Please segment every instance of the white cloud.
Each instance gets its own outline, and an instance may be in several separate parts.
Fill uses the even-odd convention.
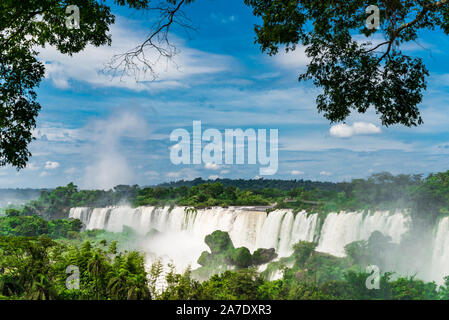
[[[45,124],[40,127],[32,131],[34,138],[42,140],[62,142],[69,142],[80,138],[80,134],[78,129],[72,129],[64,128],[61,126],[56,127],[53,123],[51,128],[49,124]]]
[[[41,168],[38,167],[40,166],[38,166],[34,163],[28,163],[26,166],[26,170],[35,171]]]
[[[81,81],[96,87],[107,87],[124,88],[136,91],[169,89],[189,86],[183,80],[196,75],[216,73],[226,71],[231,64],[232,57],[209,53],[186,47],[184,41],[172,36],[172,44],[176,46],[178,53],[174,58],[172,62],[161,59],[152,67],[158,76],[157,81],[153,81],[152,75],[140,75],[137,80],[134,75],[120,74],[115,77],[111,74],[104,72],[106,64],[111,61],[114,55],[126,52],[133,48],[145,39],[146,34],[131,26],[134,22],[119,18],[117,23],[111,27],[112,46],[95,47],[89,44],[83,51],[72,56],[60,54],[54,47],[38,48],[40,59],[45,63],[46,71],[46,77],[51,80],[54,86],[61,89],[69,89],[72,81]],[[150,60],[156,61],[158,57],[155,52],[144,52]]]
[[[293,51],[285,52],[285,50],[280,50],[278,54],[273,57],[275,63],[281,67],[287,69],[302,69],[306,67],[310,61],[310,58],[307,57],[304,46],[299,46]]]
[[[210,180],[214,180],[222,178],[218,175],[210,175],[209,178]]]
[[[217,164],[213,163],[206,163],[204,167],[206,168],[204,169],[211,170],[216,170],[220,169],[221,166]]]
[[[293,170],[291,172],[292,175],[302,175],[305,173],[303,171]]]
[[[328,176],[332,175],[332,173],[325,171],[321,171],[319,174],[323,176]]]
[[[343,138],[347,138],[351,137],[355,135],[370,134],[376,134],[381,133],[381,129],[373,124],[364,122],[356,122],[350,126],[346,124],[341,124],[333,125],[330,129],[330,134],[335,137]]]
[[[219,173],[223,175],[226,174],[227,174],[231,171],[229,170],[223,170]]]
[[[372,136],[355,136],[350,139],[338,139],[321,134],[313,133],[297,137],[289,136],[281,137],[279,150],[284,151],[326,151],[334,149],[340,149],[349,150],[357,152],[367,152],[383,150],[398,150],[407,151],[407,152],[416,150],[416,146],[412,143],[408,143],[392,139]]]
[[[61,165],[57,162],[51,161],[47,161],[45,164],[45,169],[48,170],[52,170],[56,169]]]
[[[169,172],[165,175],[167,175],[167,177],[172,178],[179,178],[181,174],[180,172]]]

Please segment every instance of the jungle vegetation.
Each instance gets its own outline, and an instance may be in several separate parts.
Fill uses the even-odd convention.
[[[429,175],[425,178],[421,175],[392,174],[387,172],[376,173],[365,179],[354,179],[350,182],[330,183],[322,183],[299,180],[213,180],[196,179],[189,182],[183,181],[151,187],[120,185],[108,190],[81,190],[73,183],[51,190],[42,190],[39,198],[28,203],[21,208],[24,215],[39,215],[47,219],[59,219],[68,217],[69,209],[73,207],[103,207],[123,204],[133,206],[185,206],[198,209],[215,206],[267,206],[268,210],[284,208],[314,212],[348,211],[373,209],[392,210],[399,208],[409,209],[414,219],[428,225],[433,225],[440,217],[449,214],[449,171]]]
[[[413,249],[406,237],[402,244],[395,244],[379,232],[374,232],[369,239],[348,244],[345,249],[347,257],[341,258],[317,252],[315,243],[300,242],[293,246],[291,256],[275,260],[276,254],[273,248],[265,248],[251,252],[245,247],[235,248],[227,233],[216,231],[203,239],[209,248],[198,258],[199,268],[178,275],[172,266],[167,273],[159,261],[146,268],[144,255],[128,244],[135,242],[136,233],[128,227],[115,234],[101,230],[84,231],[80,220],[67,219],[70,207],[83,206],[97,207],[121,204],[138,205],[183,205],[195,208],[234,205],[267,205],[276,203],[277,208],[290,207],[297,210],[319,211],[342,210],[361,210],[369,208],[410,208],[413,220],[433,226],[440,216],[447,215],[449,208],[449,171],[423,177],[419,175],[394,175],[387,173],[375,174],[366,179],[356,179],[349,182],[332,184],[331,188],[322,188],[312,185],[288,189],[282,187],[282,180],[268,182],[279,187],[265,188],[265,181],[253,180],[247,183],[252,189],[229,185],[225,186],[219,181],[208,181],[193,185],[144,187],[134,186],[118,186],[111,190],[80,190],[73,184],[51,190],[42,190],[39,198],[19,207],[6,209],[0,217],[0,297],[4,299],[447,299],[449,295],[449,277],[441,286],[412,277],[395,274],[391,261]],[[368,290],[365,282],[368,276],[364,267],[374,262],[384,270],[392,270],[381,274],[380,290]],[[80,270],[80,289],[67,289],[67,266],[78,266]],[[282,271],[282,277],[274,281],[268,280],[275,270]],[[256,272],[259,266],[268,263],[267,269],[262,273]],[[167,285],[161,289],[156,285],[162,281]]]

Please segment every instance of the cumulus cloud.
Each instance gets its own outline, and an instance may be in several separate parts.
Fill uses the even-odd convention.
[[[352,125],[342,124],[333,125],[330,129],[330,134],[335,137],[342,138],[348,138],[357,135],[372,134],[376,134],[381,133],[381,129],[373,124],[364,122],[356,122]]]
[[[213,180],[220,179],[222,178],[218,175],[211,175],[207,178],[210,180]]]
[[[292,170],[291,173],[293,175],[302,175],[305,173],[302,171],[296,170]]]
[[[81,138],[78,129],[70,129],[59,126],[55,127],[53,123],[51,127],[49,124],[44,124],[44,125],[32,131],[33,137],[40,140],[60,142],[70,142]]]
[[[204,167],[206,168],[204,169],[211,170],[216,170],[220,169],[221,166],[217,164],[213,163],[206,163]]]
[[[321,171],[319,174],[323,176],[328,176],[332,175],[332,173],[325,171]]]
[[[53,161],[47,161],[44,168],[47,170],[52,170],[56,169],[61,165],[57,162]]]

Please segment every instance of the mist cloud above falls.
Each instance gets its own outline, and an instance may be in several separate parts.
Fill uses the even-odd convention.
[[[90,154],[88,158],[93,162],[86,167],[82,188],[90,189],[109,189],[120,184],[132,184],[135,179],[135,174],[128,161],[128,156],[123,139],[138,139],[143,140],[148,138],[149,130],[147,122],[141,117],[137,111],[128,111],[114,113],[108,119],[92,121],[86,128],[92,142],[92,146],[89,151]]]

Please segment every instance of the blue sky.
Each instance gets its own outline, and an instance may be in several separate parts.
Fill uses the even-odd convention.
[[[277,174],[268,178],[340,181],[369,176],[372,172],[388,171],[395,173],[427,173],[448,170],[449,150],[449,68],[448,59],[449,37],[439,32],[423,34],[421,40],[404,48],[409,54],[422,56],[431,73],[421,110],[425,124],[414,129],[398,126],[382,127],[375,113],[351,115],[344,126],[332,125],[317,112],[314,99],[319,92],[311,83],[298,83],[298,73],[304,70],[307,60],[301,47],[292,53],[269,57],[255,44],[253,27],[258,21],[242,1],[200,0],[185,10],[198,30],[189,34],[175,28],[172,38],[180,53],[173,59],[177,66],[163,61],[157,67],[159,77],[157,81],[136,81],[132,77],[112,78],[100,72],[113,55],[132,48],[144,39],[150,29],[152,16],[134,11],[113,8],[118,20],[112,28],[112,47],[88,48],[82,53],[69,57],[58,54],[53,48],[42,48],[39,58],[47,65],[47,75],[38,92],[42,108],[35,134],[36,140],[30,146],[33,155],[27,168],[19,172],[9,167],[0,168],[0,187],[53,187],[73,181],[82,188],[108,188],[119,183],[149,185],[167,181],[199,177],[254,178],[259,174],[259,165],[206,166],[202,165],[173,165],[170,161],[170,133],[179,127],[192,132],[192,121],[201,120],[204,128],[279,129],[279,168]]]

